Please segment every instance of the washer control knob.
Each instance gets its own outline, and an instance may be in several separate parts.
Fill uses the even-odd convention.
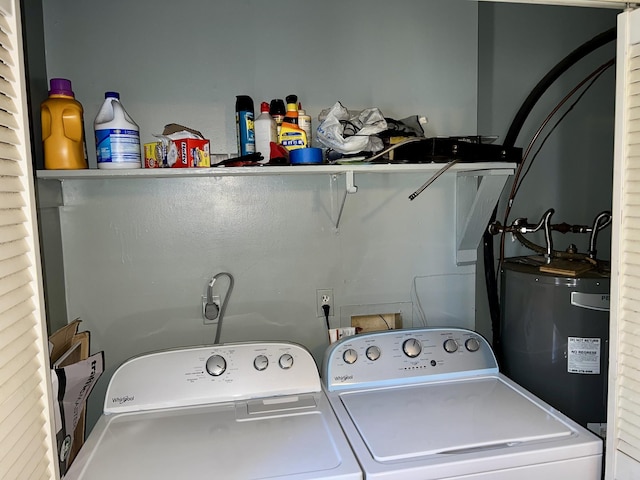
[[[465,345],[466,349],[470,352],[475,352],[479,350],[480,348],[480,344],[478,340],[476,338],[472,337],[473,338],[470,338],[465,341]]]
[[[343,359],[347,364],[351,364],[355,363],[358,357],[358,356],[357,352],[353,349],[349,348],[343,353]]]
[[[291,354],[283,354],[279,359],[279,364],[282,369],[288,369],[292,367],[293,365],[294,360]]]
[[[222,375],[225,371],[227,366],[226,361],[221,355],[215,354],[208,358],[206,362],[206,370],[209,375],[216,377]]]
[[[417,357],[421,353],[422,347],[420,341],[414,338],[410,338],[405,341],[404,342],[402,347],[404,352],[408,357],[413,358]]]
[[[258,355],[254,360],[254,366],[256,370],[261,371],[265,370],[268,366],[268,358],[264,355]]]
[[[380,348],[374,345],[367,348],[366,353],[367,358],[372,361],[376,360],[380,357],[381,353]]]
[[[444,350],[449,353],[453,353],[457,351],[458,350],[458,346],[457,342],[453,339],[447,339],[444,343]]]

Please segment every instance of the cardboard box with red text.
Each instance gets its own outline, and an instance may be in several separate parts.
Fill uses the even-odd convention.
[[[144,168],[150,168],[168,167],[173,168],[187,168],[210,167],[210,144],[209,140],[192,139],[182,139],[178,140],[171,140],[168,145],[161,142],[144,143]]]

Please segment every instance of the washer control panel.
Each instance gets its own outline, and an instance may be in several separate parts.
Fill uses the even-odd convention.
[[[317,392],[321,390],[319,374],[315,361],[309,351],[300,345],[284,342],[251,342],[175,349],[141,355],[127,361],[118,368],[112,377],[107,390],[104,408],[105,413],[114,413],[180,406],[207,404],[267,397]]]
[[[482,373],[498,373],[498,365],[490,345],[482,336],[470,330],[455,328],[419,328],[417,329],[403,329],[369,333],[346,337],[330,346],[325,352],[322,369],[323,382],[329,391],[350,387],[379,386],[414,382],[437,381],[445,379]]]

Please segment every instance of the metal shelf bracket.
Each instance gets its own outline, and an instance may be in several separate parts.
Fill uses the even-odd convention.
[[[354,171],[348,169],[345,173],[345,187],[338,213],[337,219],[335,223],[335,229],[338,230],[343,211],[346,201],[348,195],[357,193],[358,188],[355,184],[354,177]],[[334,174],[334,180],[338,180]]]

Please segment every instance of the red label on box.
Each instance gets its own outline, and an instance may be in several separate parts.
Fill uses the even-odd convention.
[[[166,163],[167,167],[178,168],[210,167],[210,162],[209,141],[196,139],[183,139],[172,141],[167,153]]]

